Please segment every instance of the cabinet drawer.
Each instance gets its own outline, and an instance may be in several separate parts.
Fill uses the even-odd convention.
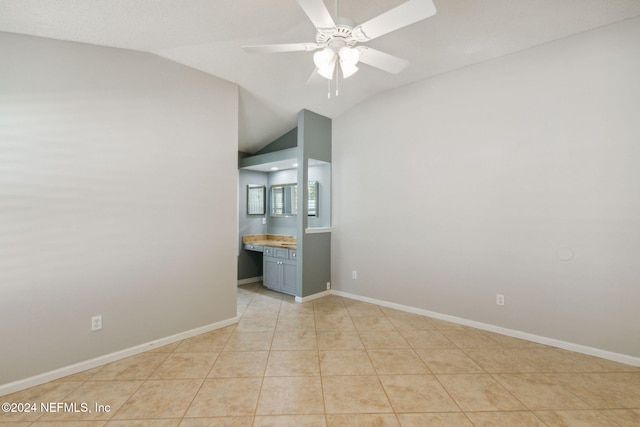
[[[287,248],[273,247],[269,246],[265,246],[264,249],[264,254],[265,256],[269,256],[277,258],[288,259],[289,257],[289,251]]]
[[[253,251],[262,252],[264,251],[264,247],[261,245],[245,244],[244,247],[244,249]]]
[[[297,260],[297,250],[295,249],[289,249],[289,259],[295,260],[296,258]]]

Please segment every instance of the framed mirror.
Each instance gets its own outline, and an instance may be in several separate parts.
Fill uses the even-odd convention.
[[[297,215],[298,197],[298,187],[295,183],[270,186],[270,216],[280,216],[284,217]],[[314,181],[309,183],[308,216],[317,216],[318,210],[318,183]]]
[[[256,185],[249,184],[247,187],[247,215],[265,215],[265,200],[266,186],[262,185]]]
[[[297,184],[283,184],[271,186],[270,203],[270,212],[271,216],[292,216],[297,214]]]

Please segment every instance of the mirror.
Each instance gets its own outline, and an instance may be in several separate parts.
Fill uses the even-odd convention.
[[[271,186],[271,205],[270,212],[271,216],[292,216],[297,215],[298,197],[298,185],[293,184],[284,184]],[[308,216],[317,216],[318,196],[318,183],[314,181],[309,183]]]
[[[297,184],[282,184],[284,185],[271,186],[271,216],[291,216],[297,214]]]
[[[249,184],[247,187],[247,215],[265,215],[265,200],[266,186],[262,185],[256,185]]]

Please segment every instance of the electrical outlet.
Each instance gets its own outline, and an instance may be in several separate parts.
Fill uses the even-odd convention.
[[[500,294],[497,294],[496,297],[496,304],[501,306],[505,305],[505,299],[504,295]]]
[[[329,290],[331,289],[331,285],[330,282],[327,282],[326,285],[326,289]]]
[[[354,280],[358,278],[358,274],[357,271],[353,270],[355,271],[352,271],[352,279],[354,279]]]
[[[266,225],[267,221],[267,219],[263,217],[262,220],[262,224],[265,225]]]
[[[102,316],[98,315],[100,316],[93,316],[91,319],[91,330],[94,331],[101,330],[102,328]]]

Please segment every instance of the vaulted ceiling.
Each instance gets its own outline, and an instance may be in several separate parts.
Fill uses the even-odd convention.
[[[306,83],[314,69],[311,52],[248,54],[240,46],[260,44],[314,42],[315,29],[295,0],[0,0],[0,31],[10,32],[150,52],[236,83],[240,86],[239,149],[252,153],[295,126],[297,111],[305,108],[333,118],[366,99],[382,92],[450,71],[640,15],[640,0],[433,0],[438,11],[435,16],[369,42],[369,46],[408,60],[411,65],[396,76],[362,64],[358,73],[340,83],[340,95],[327,99],[327,81],[321,78]],[[335,17],[336,5],[340,15],[360,24],[400,4],[406,0],[324,0],[328,9]]]

